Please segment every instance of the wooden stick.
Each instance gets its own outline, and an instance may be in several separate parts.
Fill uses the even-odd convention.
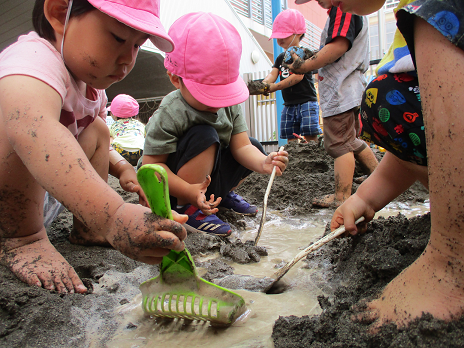
[[[260,238],[262,232],[266,214],[267,204],[268,197],[275,177],[276,171],[276,166],[274,166],[270,178],[265,194],[264,199],[263,211],[258,232],[258,233],[255,239],[254,244],[256,246]],[[279,147],[279,152],[284,150],[284,146]]]
[[[345,232],[345,226],[343,225],[338,228],[317,241],[306,248],[300,252],[289,262],[283,267],[276,272],[271,278],[275,280],[270,287],[283,277],[289,270],[293,265],[313,251],[319,248],[330,241],[336,238]],[[356,220],[355,225],[363,221],[364,221],[364,216],[362,216]]]

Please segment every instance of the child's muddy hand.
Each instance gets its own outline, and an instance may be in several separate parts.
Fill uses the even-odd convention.
[[[219,209],[217,208],[222,200],[221,196],[220,198],[219,196],[215,201],[213,193],[208,201],[207,201],[205,196],[204,195],[197,200],[198,208],[204,213],[202,214],[208,215],[215,214]]]
[[[265,172],[271,174],[274,168],[275,166],[276,168],[276,175],[280,177],[285,170],[289,162],[288,155],[289,154],[285,151],[280,151],[278,152],[272,152],[267,156],[264,164],[264,168]]]
[[[63,294],[70,293],[86,293],[87,289],[84,285],[75,271],[49,241],[45,233],[40,232],[35,235],[27,237],[17,238],[4,238],[1,244],[3,251],[0,255],[2,260],[19,279],[30,285],[35,285],[52,291],[56,291]],[[40,238],[40,235],[44,235],[44,238]]]
[[[341,205],[336,209],[332,218],[330,226],[331,230],[332,231],[344,225],[346,231],[345,235],[355,235],[359,233],[364,233],[367,229],[367,223],[375,216],[375,211],[369,206],[368,206],[364,200],[357,196],[357,194],[353,194]],[[365,216],[365,221],[362,222],[357,225],[356,226],[355,222],[361,216]]]
[[[160,217],[152,213],[149,209],[136,205],[126,203],[119,208],[115,215],[110,221],[110,225],[106,237],[110,244],[125,255],[135,260],[151,264],[155,264],[161,262],[162,257],[168,254],[171,249],[179,251],[185,248],[183,240],[186,238],[187,232],[180,222]],[[175,218],[181,221],[186,219],[176,213]]]
[[[130,181],[125,183],[123,187],[122,183],[121,182],[121,187],[127,192],[137,193],[139,197],[139,204],[140,204],[145,207],[149,207],[148,201],[143,190],[139,184]]]
[[[189,201],[206,215],[210,215],[215,213],[219,210],[217,208],[223,198],[218,197],[215,201],[214,194],[210,195],[210,199],[208,201],[205,195],[208,187],[211,182],[211,176],[207,175],[204,182],[200,184],[191,184],[193,195]]]
[[[304,59],[300,58],[295,52],[291,51],[290,53],[292,58],[288,61],[291,62],[288,64],[282,61],[282,65],[287,68],[293,73],[299,74],[303,74],[305,73],[303,69],[301,68],[304,63]]]

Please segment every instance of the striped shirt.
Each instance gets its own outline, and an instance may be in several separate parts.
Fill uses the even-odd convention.
[[[367,83],[364,74],[367,70],[369,66],[369,57],[368,24],[367,18],[342,12],[338,7],[333,6],[328,11],[329,16],[324,29],[321,35],[321,48],[330,43],[337,37],[343,37],[347,38],[350,44],[348,51],[336,61],[318,70],[319,76],[319,88],[320,104],[322,111],[322,116],[327,117],[340,114],[360,105],[361,103],[362,95]]]

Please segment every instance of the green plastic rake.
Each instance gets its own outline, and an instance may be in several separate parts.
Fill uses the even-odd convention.
[[[200,277],[188,249],[178,252],[172,250],[167,256],[163,257],[160,267],[160,275],[146,281],[139,286],[143,296],[142,308],[150,316],[196,320],[209,321],[213,324],[226,326],[232,324],[246,309],[244,299],[238,294],[209,282]],[[172,219],[168,189],[167,174],[163,167],[155,164],[146,164],[139,169],[137,175],[138,180],[146,196],[153,213],[166,218]]]

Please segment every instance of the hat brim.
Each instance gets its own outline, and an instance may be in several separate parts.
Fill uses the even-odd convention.
[[[303,4],[308,2],[312,0],[295,0],[295,4]]]
[[[183,78],[183,82],[191,94],[196,100],[209,107],[218,108],[226,107],[242,103],[249,98],[249,92],[246,84],[240,76],[235,82],[225,85],[207,85],[199,83]]]
[[[132,28],[150,35],[150,41],[163,52],[169,52],[173,51],[175,46],[174,43],[165,30],[161,23],[160,19],[153,14],[145,11],[128,7],[114,2],[94,1],[90,0],[88,1],[99,10],[123,23],[124,24]]]
[[[273,33],[272,33],[269,39],[270,40],[274,38],[278,39],[282,39],[286,38],[295,34],[296,33],[280,32],[275,32]]]

